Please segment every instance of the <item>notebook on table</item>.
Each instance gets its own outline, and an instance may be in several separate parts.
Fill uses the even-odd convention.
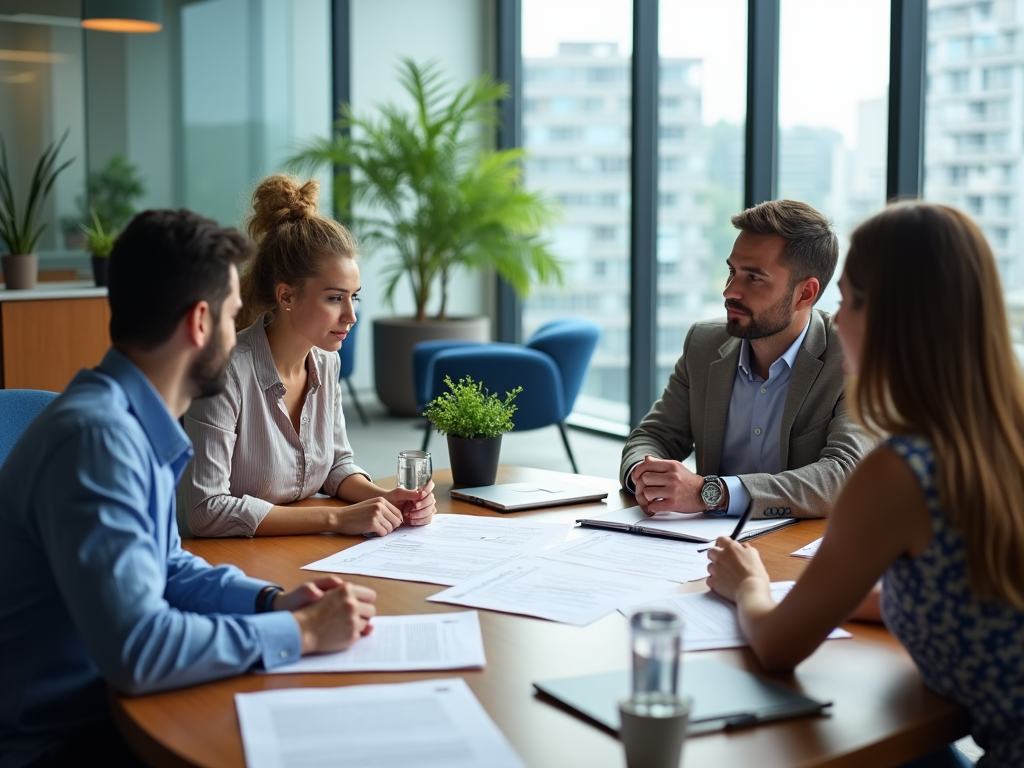
[[[636,534],[648,535],[701,543],[712,543],[720,536],[730,536],[736,526],[737,518],[703,513],[686,514],[680,513],[661,513],[652,517],[646,516],[639,507],[631,507],[595,517],[576,519],[581,526],[607,529]],[[737,540],[745,541],[797,523],[795,518],[749,520]]]
[[[608,497],[608,492],[590,487],[555,481],[546,481],[541,483],[531,482],[523,482],[456,489],[451,490],[452,498],[487,507],[502,512],[509,512],[546,507],[600,501]]]
[[[688,730],[692,735],[724,729],[744,727],[771,721],[820,713],[832,704],[814,699],[775,682],[718,662],[701,660],[684,662],[681,666],[681,694],[692,698]],[[620,700],[629,695],[631,684],[629,671],[623,670],[586,676],[534,682],[534,687],[542,697],[553,699],[600,726],[617,733],[620,725],[618,706]]]

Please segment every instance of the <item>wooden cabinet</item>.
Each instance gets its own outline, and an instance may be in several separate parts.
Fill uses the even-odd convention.
[[[33,291],[0,292],[0,386],[10,389],[17,388],[36,389],[61,392],[80,369],[97,365],[110,346],[109,329],[110,312],[104,289],[88,288],[80,290],[70,289],[62,291],[41,286]]]

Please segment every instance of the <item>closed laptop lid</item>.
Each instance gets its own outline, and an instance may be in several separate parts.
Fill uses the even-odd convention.
[[[608,496],[608,492],[591,487],[572,484],[556,480],[539,483],[533,482],[521,482],[469,488],[453,489],[450,494],[454,498],[502,511],[512,511],[602,500]]]

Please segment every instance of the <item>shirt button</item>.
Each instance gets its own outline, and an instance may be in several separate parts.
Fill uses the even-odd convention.
[[[759,428],[755,428],[754,433],[756,435],[760,435],[761,433],[761,429]]]
[[[761,393],[766,393],[766,388],[762,387],[760,390]]]
[[[286,650],[281,650],[279,654],[280,658],[286,658],[289,656],[289,652]]]

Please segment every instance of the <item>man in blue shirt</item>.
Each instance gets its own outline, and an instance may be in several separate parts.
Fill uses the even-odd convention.
[[[236,265],[251,256],[251,243],[239,233],[187,211],[148,211],[136,217],[119,238],[110,257],[111,349],[97,368],[80,372],[63,392],[27,429],[0,469],[0,583],[6,584],[0,615],[0,767],[139,764],[112,729],[105,699],[105,683],[127,694],[147,693],[288,663],[305,653],[343,649],[367,632],[374,611],[372,590],[327,577],[287,592],[229,566],[214,567],[182,550],[175,520],[175,486],[193,450],[178,422],[193,398],[220,392],[234,339],[234,318],[241,306]]]
[[[871,445],[866,433],[852,422],[845,407],[843,357],[832,317],[813,307],[834,273],[838,256],[838,241],[827,219],[812,207],[794,200],[768,201],[734,216],[731,223],[740,231],[728,260],[729,276],[724,293],[727,319],[692,326],[681,356],[661,398],[626,441],[619,476],[645,513],[714,511],[738,516],[751,504],[753,518],[826,516],[842,483]],[[696,474],[680,463],[695,451]]]

